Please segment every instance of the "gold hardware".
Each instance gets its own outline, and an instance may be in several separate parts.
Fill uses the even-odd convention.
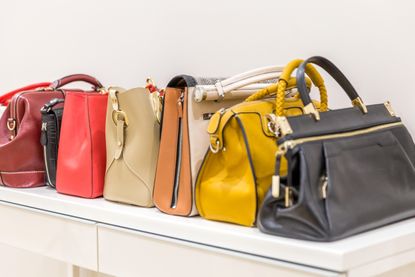
[[[358,97],[352,100],[352,105],[359,108],[365,115],[368,111],[366,105],[365,105],[360,97]]]
[[[14,131],[16,127],[16,120],[13,118],[8,118],[7,123],[7,127],[9,131]]]
[[[274,134],[277,137],[284,136],[290,134],[294,133],[293,132],[286,117],[284,116],[277,116],[274,114],[268,114],[266,117],[269,121],[267,125],[270,132]]]
[[[365,134],[377,131],[384,129],[398,126],[402,126],[404,124],[401,122],[397,122],[393,123],[390,123],[378,126],[367,128],[362,130],[352,131],[349,132],[336,134],[328,135],[315,136],[306,138],[301,138],[293,140],[288,140],[283,143],[279,147],[282,151],[286,151],[295,147],[296,145],[319,140],[324,140],[338,138],[343,138],[348,137]]]
[[[272,178],[272,195],[274,198],[278,198],[280,194],[280,176],[278,175],[273,175]]]
[[[211,152],[215,154],[219,152],[220,150],[220,143],[219,139],[217,139],[215,145],[217,146],[212,146],[212,144],[209,145]]]
[[[305,114],[312,114],[317,121],[320,120],[320,115],[318,111],[315,107],[313,103],[312,102],[308,104],[309,105],[304,106],[303,110]]]
[[[293,198],[292,189],[291,191],[290,187],[286,186],[285,188],[285,192],[284,203],[286,208],[287,208],[293,205]]]
[[[392,116],[396,116],[396,114],[393,109],[390,102],[388,101],[384,103],[384,104],[386,108],[390,114]]]
[[[289,135],[287,134],[292,134],[293,132],[289,123],[286,117],[282,116],[278,116],[276,119],[276,122],[282,136]]]
[[[101,94],[108,94],[108,90],[105,89],[105,87],[101,87],[96,90]]]
[[[117,125],[117,121],[119,120],[124,121],[125,125],[126,128],[129,124],[127,115],[124,111],[118,110],[113,110],[112,115],[113,122]]]
[[[328,177],[324,175],[321,178],[321,197],[322,199],[326,199],[327,197],[328,181]]]

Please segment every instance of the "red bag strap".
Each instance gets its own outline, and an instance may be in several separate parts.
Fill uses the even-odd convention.
[[[34,90],[41,88],[49,87],[52,84],[49,82],[41,82],[43,83],[38,83],[29,85],[15,90],[11,91],[0,96],[0,106],[7,106],[13,96],[18,93],[25,91],[29,91]]]
[[[56,90],[70,83],[82,81],[90,84],[93,85],[93,89],[97,91],[103,89],[103,85],[95,78],[89,75],[83,74],[73,74],[75,75],[70,75],[57,80],[53,82],[50,86],[51,90]]]

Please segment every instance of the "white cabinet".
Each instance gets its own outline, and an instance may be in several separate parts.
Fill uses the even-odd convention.
[[[404,221],[346,239],[330,243],[309,242],[272,236],[261,233],[258,229],[205,220],[199,217],[188,218],[166,215],[153,208],[142,208],[114,203],[100,199],[85,199],[58,194],[47,187],[21,190],[0,187],[0,243],[56,259],[74,265],[74,271],[67,276],[79,276],[77,267],[122,277],[135,276],[165,276],[166,272],[173,276],[227,276],[348,276],[355,277],[379,275],[399,268],[399,276],[409,275],[413,271],[415,260],[415,218]]]
[[[0,243],[15,247],[59,260],[92,270],[97,270],[97,253],[96,226],[94,222],[78,219],[71,217],[55,214],[51,214],[47,212],[11,204],[1,203],[0,208],[0,222],[2,222],[0,229]]]

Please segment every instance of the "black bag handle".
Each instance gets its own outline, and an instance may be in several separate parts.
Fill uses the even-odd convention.
[[[367,113],[367,109],[354,87],[342,72],[329,60],[323,57],[319,56],[314,56],[307,59],[298,67],[296,75],[297,81],[297,86],[300,93],[301,98],[303,102],[304,106],[306,106],[312,102],[309,94],[307,89],[305,77],[305,72],[307,64],[311,63],[319,66],[332,76],[343,89],[351,100],[353,105],[358,107],[363,113]]]

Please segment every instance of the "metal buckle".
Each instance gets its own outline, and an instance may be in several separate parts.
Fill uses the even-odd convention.
[[[129,124],[127,115],[124,111],[118,110],[113,110],[112,114],[112,118],[115,125],[117,125],[117,121],[119,120],[124,121],[126,128]]]

